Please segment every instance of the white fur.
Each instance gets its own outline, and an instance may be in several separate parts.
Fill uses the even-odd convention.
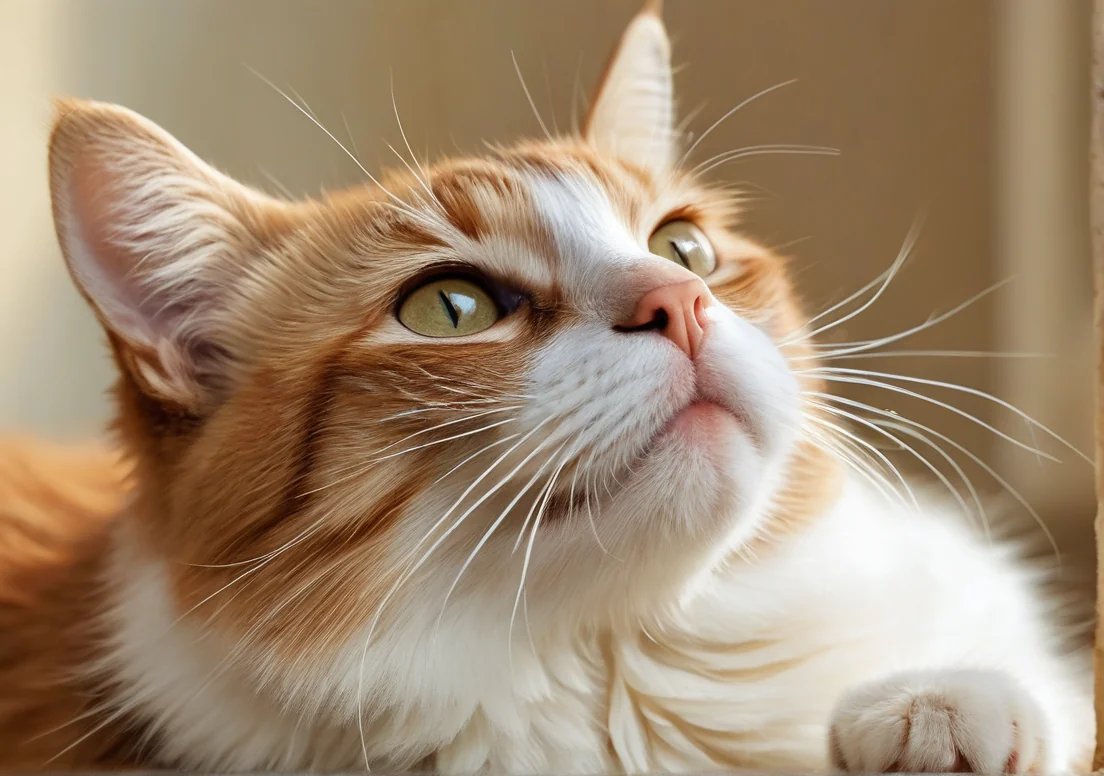
[[[960,771],[965,765],[975,772],[986,773],[1038,771],[1051,774],[1059,766],[1063,751],[1053,752],[1054,730],[1035,699],[1008,673],[1001,671],[960,670],[956,671],[905,672],[855,688],[843,698],[834,714],[829,744],[836,766],[864,772],[883,772],[891,768],[914,772],[937,772]]]

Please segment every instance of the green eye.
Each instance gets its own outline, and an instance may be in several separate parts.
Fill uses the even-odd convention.
[[[716,256],[712,245],[701,229],[688,220],[672,220],[659,227],[649,239],[649,250],[654,254],[679,264],[702,277],[708,276],[716,268]]]
[[[499,309],[489,294],[475,282],[462,278],[446,278],[428,281],[410,293],[401,303],[398,316],[401,323],[415,333],[431,337],[453,337],[469,335],[486,330],[500,319]]]

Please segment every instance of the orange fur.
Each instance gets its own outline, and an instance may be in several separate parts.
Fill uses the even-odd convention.
[[[0,765],[7,769],[36,768],[92,731],[102,719],[93,713],[108,691],[88,668],[97,660],[98,620],[107,531],[125,499],[127,467],[111,449],[90,446],[62,447],[29,440],[11,440],[0,445],[0,688]],[[118,767],[137,763],[137,738],[132,720],[124,719],[89,737],[52,764],[56,767]]]

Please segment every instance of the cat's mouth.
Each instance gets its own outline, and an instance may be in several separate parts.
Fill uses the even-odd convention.
[[[692,433],[700,423],[706,423],[727,417],[742,424],[742,418],[728,408],[714,401],[703,399],[697,399],[678,412],[659,435],[661,437],[671,433]]]
[[[599,502],[615,499],[630,486],[643,466],[665,446],[679,439],[685,444],[708,447],[723,444],[724,439],[734,433],[751,434],[751,426],[739,411],[719,402],[698,395],[677,411],[628,460],[602,476],[599,483],[587,479],[587,487],[579,488],[564,486],[551,495],[546,510],[546,519],[552,521],[574,515],[593,515]],[[576,474],[563,479],[582,482],[585,475]]]
[[[647,455],[651,455],[661,446],[676,437],[692,445],[712,446],[720,443],[732,433],[750,433],[750,425],[742,414],[719,402],[709,399],[699,397],[689,403],[675,414],[656,435],[647,447]]]

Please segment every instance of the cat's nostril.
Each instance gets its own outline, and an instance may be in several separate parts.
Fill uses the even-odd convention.
[[[669,324],[670,317],[666,309],[662,308],[658,308],[655,313],[652,321],[650,327],[661,331],[666,329]]]
[[[641,324],[634,325],[614,326],[617,331],[627,332],[655,330],[662,331],[666,329],[670,321],[670,317],[666,309],[662,308],[656,308],[651,319]]]
[[[664,331],[670,325],[671,319],[670,313],[663,307],[658,307],[650,312],[650,319],[647,312],[643,317],[637,310],[637,315],[633,317],[633,322],[613,327],[615,331],[633,332],[634,331]],[[636,322],[641,320],[645,322]]]
[[[698,278],[652,289],[641,297],[631,318],[626,322],[613,328],[619,331],[627,332],[656,331],[674,344],[690,358],[695,358],[703,338],[707,320],[704,311],[712,299],[707,286]]]

